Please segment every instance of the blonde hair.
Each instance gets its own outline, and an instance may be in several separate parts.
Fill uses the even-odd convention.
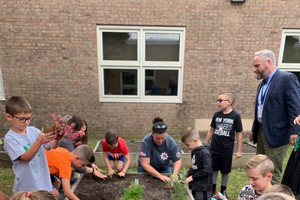
[[[14,194],[11,198],[11,200],[56,200],[56,199],[53,194],[47,191],[43,190],[34,190],[36,191],[28,192],[24,191],[20,191]]]
[[[295,197],[293,197],[287,194],[279,192],[273,192],[271,193],[267,192],[269,193],[264,193],[257,199],[260,200],[295,200]]]
[[[249,160],[246,164],[245,169],[246,167],[246,170],[257,168],[258,168],[261,175],[265,177],[268,173],[274,173],[274,166],[273,162],[265,155],[259,154],[255,156],[249,159]]]
[[[265,191],[264,193],[271,193],[278,192],[286,194],[292,197],[295,197],[291,189],[287,186],[283,184],[276,184],[272,186],[266,190]]]
[[[218,95],[225,95],[228,101],[229,99],[231,101],[231,105],[234,104],[235,100],[235,96],[234,93],[221,93]]]
[[[190,141],[196,139],[200,140],[199,131],[196,129],[190,127],[186,129],[182,137],[182,141],[183,143],[187,141],[188,140]]]

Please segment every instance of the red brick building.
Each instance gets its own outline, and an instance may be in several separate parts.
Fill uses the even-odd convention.
[[[4,136],[10,125],[5,119],[5,102],[11,95],[22,95],[29,100],[34,109],[34,125],[40,128],[49,126],[51,122],[50,113],[82,115],[88,122],[89,133],[101,139],[108,128],[116,129],[119,134],[127,138],[140,138],[151,129],[151,120],[158,115],[166,120],[171,135],[180,136],[186,127],[195,125],[195,119],[210,119],[217,109],[216,102],[217,95],[221,92],[234,92],[236,96],[235,109],[240,112],[243,119],[252,119],[254,110],[254,100],[258,83],[252,69],[253,52],[263,49],[272,49],[279,58],[279,68],[295,72],[300,71],[300,19],[300,5],[298,0],[247,0],[243,3],[233,3],[229,0],[189,0],[185,1],[165,0],[110,0],[30,1],[0,0],[0,64],[1,70],[0,99],[0,136]]]

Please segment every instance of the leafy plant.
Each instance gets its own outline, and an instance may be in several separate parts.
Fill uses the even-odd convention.
[[[67,124],[67,120],[66,120],[60,115],[56,116],[55,113],[50,114],[51,118],[52,116],[53,122],[54,124],[52,128],[54,133],[55,133],[55,138],[58,137],[66,136],[77,146],[81,144],[80,138],[82,138],[85,133],[81,131],[74,131],[74,126],[72,123],[71,125]]]
[[[172,192],[171,190],[171,195],[172,199],[177,200],[184,200],[188,199],[186,188],[185,189],[184,184],[186,183],[174,182]]]
[[[134,183],[136,182],[132,181],[131,180],[129,188],[125,188],[124,190],[124,194],[121,198],[121,200],[140,200],[142,199],[142,195],[144,190],[144,186],[142,185],[138,185]]]

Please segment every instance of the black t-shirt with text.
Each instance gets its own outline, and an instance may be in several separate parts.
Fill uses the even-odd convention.
[[[241,132],[243,129],[240,114],[235,111],[234,110],[228,114],[224,114],[223,111],[219,111],[215,113],[212,119],[211,123],[211,127],[215,128],[212,138],[210,147],[211,147],[212,152],[217,153],[231,155],[233,152],[235,137],[235,133],[237,132]]]

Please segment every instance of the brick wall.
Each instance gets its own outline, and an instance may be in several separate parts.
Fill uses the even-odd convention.
[[[237,97],[235,108],[240,112],[243,118],[252,118],[255,94],[258,82],[252,70],[253,52],[265,48],[272,49],[278,57],[282,28],[300,28],[299,13],[300,5],[298,0],[248,0],[243,4],[231,4],[229,0],[188,0],[184,1],[164,0],[74,0],[31,1],[0,0],[0,62],[2,71],[4,88],[7,100],[11,95],[22,95],[28,99],[33,106],[35,118],[33,124],[38,127],[47,127],[51,124],[50,113],[69,114],[77,114],[83,116],[88,122],[89,133],[100,138],[104,136],[106,130],[110,128],[116,129],[119,134],[127,138],[142,138],[144,134],[150,131],[152,118],[159,116],[164,118],[169,127],[169,134],[180,136],[185,128],[189,126],[194,126],[195,119],[210,118],[217,109],[215,101],[219,92],[228,91],[235,92]],[[186,38],[184,72],[183,99],[183,104],[139,103],[100,103],[97,58],[96,24],[119,25],[166,26],[186,26]],[[0,102],[0,136],[4,136],[9,127],[9,123],[5,121],[5,102]]]

